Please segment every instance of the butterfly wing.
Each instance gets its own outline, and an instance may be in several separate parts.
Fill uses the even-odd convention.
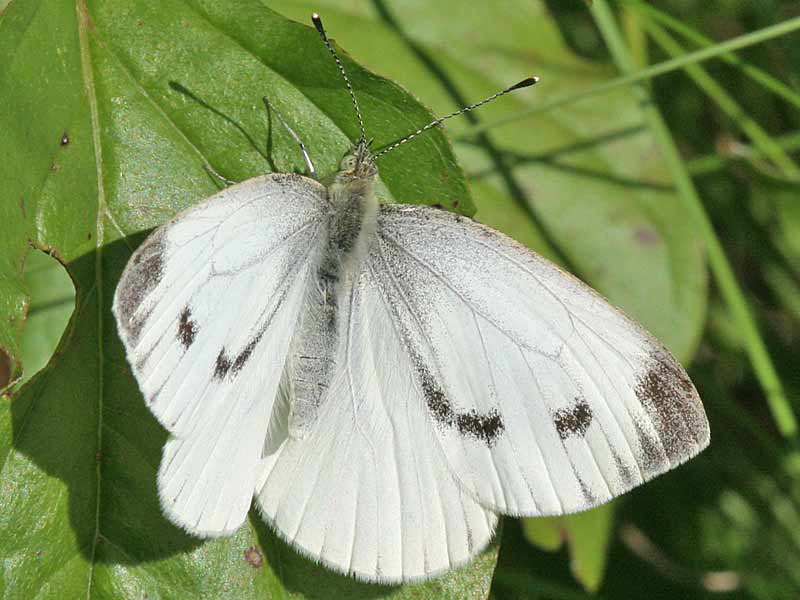
[[[164,449],[158,482],[163,507],[173,522],[198,535],[216,535],[234,531],[244,520],[254,492],[258,466],[286,356],[309,279],[309,269],[319,248],[327,203],[325,189],[317,182],[297,175],[271,174],[228,188],[156,230],[133,254],[115,292],[113,310],[133,373],[151,411],[172,434]]]
[[[581,282],[504,235],[462,217],[428,207],[382,206],[369,266],[389,304],[396,337],[403,339],[403,351],[408,355],[406,405],[421,406],[435,434],[437,449],[445,455],[450,471],[480,504],[495,511],[516,515],[554,515],[583,510],[606,501],[694,456],[709,443],[708,422],[696,391],[682,367],[659,342]]]
[[[373,273],[365,265],[341,311],[340,345],[328,396],[302,440],[289,439],[265,459],[256,503],[265,519],[296,548],[336,570],[371,581],[398,582],[423,578],[466,562],[489,542],[498,517],[478,504],[448,473],[446,461],[433,432],[417,387],[411,360],[395,330],[392,313]]]

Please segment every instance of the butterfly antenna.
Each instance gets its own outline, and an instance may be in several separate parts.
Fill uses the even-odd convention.
[[[363,144],[367,144],[365,128],[362,116],[353,88],[342,63],[327,35],[323,26],[321,18],[318,13],[314,12],[311,17],[313,23],[320,35],[323,41],[333,57],[345,82],[346,86],[348,90],[358,119],[360,131],[360,140]]]
[[[292,138],[298,145],[300,149],[307,167],[308,171],[310,177],[316,177],[316,173],[315,169],[305,145],[299,136],[289,125],[280,113],[273,105],[267,96],[263,96],[263,100],[268,112],[273,112]]]
[[[529,77],[472,105],[463,108],[457,111],[442,117],[436,119],[427,125],[419,129],[387,147],[376,153],[374,158],[376,159],[389,152],[406,143],[430,129],[437,126],[447,119],[469,112],[502,96],[515,90],[531,86],[539,81],[539,77]]]

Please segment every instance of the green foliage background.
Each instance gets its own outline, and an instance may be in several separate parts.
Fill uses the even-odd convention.
[[[800,3],[787,1],[638,2],[509,0],[482,3],[369,0],[270,1],[0,0],[0,351],[0,382],[12,380],[0,403],[0,596],[10,598],[487,598],[795,598],[800,596],[800,463],[795,420],[800,369],[800,168],[797,163],[800,98]],[[260,103],[266,93],[303,137],[320,172],[331,173],[357,130],[346,91],[315,31],[306,25],[312,9],[322,13],[329,33],[350,57],[346,61],[377,148],[432,119],[467,104],[534,73],[543,81],[447,125],[447,134],[433,132],[381,160],[381,199],[442,205],[497,227],[575,272],[647,326],[688,365],[710,415],[713,444],[699,458],[603,508],[565,519],[505,520],[498,542],[468,567],[427,584],[389,588],[358,583],[306,562],[268,531],[255,514],[235,537],[202,543],[179,532],[160,515],[154,478],[165,434],[143,406],[125,362],[108,308],[116,280],[130,253],[150,229],[217,190],[203,162],[234,179],[304,167],[292,140],[269,120]],[[719,42],[743,37],[741,51],[724,55]],[[688,53],[705,49],[717,57],[699,63]]]

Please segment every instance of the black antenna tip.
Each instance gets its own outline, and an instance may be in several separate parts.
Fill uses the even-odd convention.
[[[324,29],[321,18],[319,14],[313,11],[311,18],[313,23],[315,27],[319,33],[324,35]]]
[[[531,77],[525,79],[510,87],[509,87],[507,91],[511,91],[531,86],[537,83],[541,79],[535,76]]]

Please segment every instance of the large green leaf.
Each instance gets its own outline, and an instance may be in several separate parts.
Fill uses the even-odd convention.
[[[270,128],[260,97],[266,93],[304,138],[321,173],[332,172],[357,130],[350,102],[333,62],[313,29],[284,19],[255,1],[170,0],[159,2],[120,0],[16,0],[0,16],[0,132],[0,177],[4,183],[0,213],[0,347],[17,360],[21,355],[20,333],[29,301],[21,269],[32,245],[50,251],[66,268],[76,288],[75,310],[51,363],[12,397],[3,397],[0,412],[0,595],[9,598],[131,598],[412,597],[483,598],[487,595],[498,548],[492,547],[470,566],[423,585],[389,588],[361,584],[308,562],[278,540],[255,515],[234,537],[204,542],[187,536],[163,519],[155,490],[155,474],[166,434],[147,411],[128,369],[109,309],[114,287],[125,262],[149,229],[217,190],[202,166],[206,161],[230,178],[241,179],[267,171],[302,169],[301,156],[281,127]],[[463,177],[441,132],[434,132],[407,149],[400,149],[381,162],[381,196],[412,202],[433,202],[473,212]],[[432,116],[404,91],[344,58],[378,147],[427,122]]]

